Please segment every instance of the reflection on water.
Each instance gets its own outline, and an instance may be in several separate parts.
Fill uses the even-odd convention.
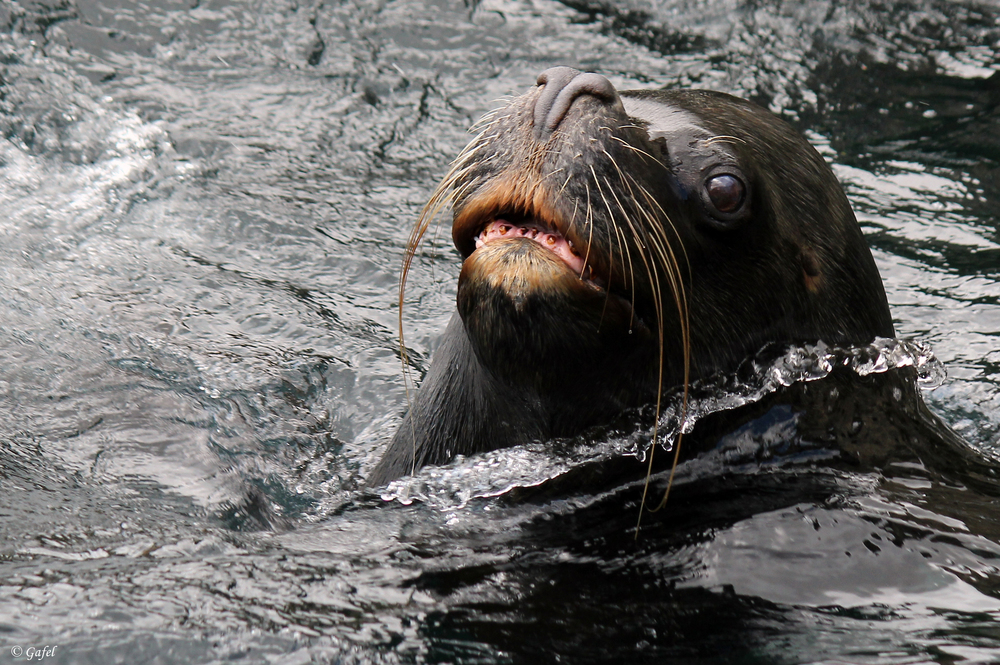
[[[59,643],[56,662],[550,662],[558,655],[574,662],[994,662],[1000,659],[995,483],[982,461],[1000,459],[1000,287],[997,282],[1000,133],[997,9],[987,2],[689,2],[420,1],[329,3],[0,0],[0,627],[5,647]],[[637,436],[635,427],[462,462],[427,472],[462,476],[457,501],[403,505],[358,488],[406,408],[396,332],[398,270],[410,225],[478,116],[556,63],[603,72],[619,87],[707,86],[749,97],[796,123],[835,165],[874,249],[900,335],[930,344],[949,376],[926,400],[981,456],[877,460],[863,450],[854,468],[826,444],[785,446],[790,430],[812,427],[786,405],[754,414],[715,451],[687,461],[665,511],[644,518],[641,537],[633,539],[643,477],[620,469],[610,453],[595,466],[573,456]],[[421,373],[452,310],[458,259],[442,227],[414,265],[406,302],[408,355]],[[487,477],[508,488],[511,454],[568,471],[546,488],[461,494]]]

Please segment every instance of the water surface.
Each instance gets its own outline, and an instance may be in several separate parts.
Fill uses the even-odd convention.
[[[406,409],[398,348],[396,284],[409,228],[479,115],[533,84],[538,71],[559,64],[601,72],[619,87],[708,87],[751,98],[794,123],[829,158],[847,190],[883,275],[898,335],[930,344],[949,377],[924,395],[933,409],[987,460],[1000,459],[1000,169],[1000,12],[990,2],[876,1],[602,3],[584,1],[376,2],[0,0],[0,632],[4,651],[58,644],[53,663],[521,662],[896,663],[1000,662],[1000,536],[994,497],[919,468],[851,471],[813,459],[697,460],[686,467],[668,509],[633,539],[641,483],[513,499],[472,496],[485,468],[547,455],[544,446],[465,462],[420,478],[429,487],[446,475],[449,501],[388,501],[359,487]],[[406,302],[406,339],[414,372],[423,372],[453,307],[459,260],[444,226],[428,242],[411,275]],[[756,450],[769,433],[748,431],[730,441]],[[555,442],[552,450],[574,465],[574,442]]]

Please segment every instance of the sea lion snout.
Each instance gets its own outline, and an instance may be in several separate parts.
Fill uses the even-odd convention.
[[[581,96],[589,95],[624,113],[622,103],[614,86],[607,78],[595,73],[583,73],[570,67],[560,66],[550,68],[542,72],[537,79],[537,85],[542,87],[542,91],[535,103],[534,114],[534,129],[536,140],[546,141],[559,125],[574,102]]]

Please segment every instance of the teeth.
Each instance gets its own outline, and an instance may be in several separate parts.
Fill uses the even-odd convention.
[[[523,224],[519,225],[503,218],[496,218],[486,226],[474,240],[476,250],[494,240],[502,238],[523,238],[532,240],[544,247],[562,260],[566,265],[583,279],[593,280],[593,273],[590,267],[586,265],[573,243],[559,233],[533,219],[525,219]]]

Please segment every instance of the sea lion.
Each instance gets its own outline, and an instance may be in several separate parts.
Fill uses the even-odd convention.
[[[665,388],[735,368],[743,359],[770,343],[860,344],[895,335],[881,279],[846,196],[828,164],[800,134],[765,109],[724,93],[701,90],[617,91],[605,77],[560,66],[541,73],[536,87],[484,118],[478,134],[462,152],[427,207],[411,239],[409,259],[435,212],[450,203],[453,209],[453,240],[462,258],[456,312],[408,414],[367,483],[379,487],[426,464],[531,441],[576,434],[629,408],[654,402]]]

